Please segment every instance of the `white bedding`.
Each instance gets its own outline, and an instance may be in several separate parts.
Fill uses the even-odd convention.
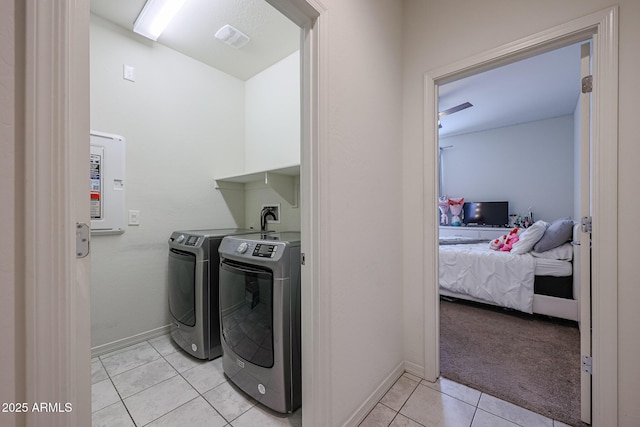
[[[450,245],[440,245],[439,268],[440,287],[450,291],[469,295],[492,304],[514,309],[528,313],[533,313],[533,294],[535,270],[535,259],[530,253],[518,255],[507,252],[499,252],[489,249],[486,242],[476,244]]]
[[[534,276],[552,276],[561,277],[573,275],[572,261],[573,247],[568,243],[549,251],[541,253],[532,252],[521,255],[491,250],[486,242],[470,244],[453,244],[440,245],[440,288],[460,294],[466,294],[492,304],[515,309],[532,314],[534,295]]]

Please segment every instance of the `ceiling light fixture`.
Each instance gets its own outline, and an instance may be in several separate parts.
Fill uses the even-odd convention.
[[[241,48],[249,42],[250,38],[245,34],[240,31],[236,28],[232,26],[227,24],[218,30],[215,34],[215,38],[220,40],[227,44],[236,48]]]
[[[186,0],[147,0],[142,10],[135,21],[133,31],[154,41],[158,39],[161,34],[183,6]]]

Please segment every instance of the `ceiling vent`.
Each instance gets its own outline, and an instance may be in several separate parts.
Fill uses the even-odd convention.
[[[216,32],[215,37],[225,43],[236,48],[240,48],[244,46],[249,42],[250,38],[236,28],[232,26],[227,24],[221,28]]]

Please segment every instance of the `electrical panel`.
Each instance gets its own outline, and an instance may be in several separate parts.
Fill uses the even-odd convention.
[[[119,135],[90,131],[90,171],[91,231],[92,235],[109,234],[122,234],[125,230],[125,164],[126,142],[125,138]]]

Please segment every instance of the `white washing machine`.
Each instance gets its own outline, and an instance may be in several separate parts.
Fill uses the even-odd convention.
[[[273,233],[224,237],[219,247],[220,263],[220,320],[223,369],[228,378],[241,389],[266,407],[281,413],[293,413],[301,404],[301,325],[300,307],[301,303],[300,288],[300,232],[275,232]]]

